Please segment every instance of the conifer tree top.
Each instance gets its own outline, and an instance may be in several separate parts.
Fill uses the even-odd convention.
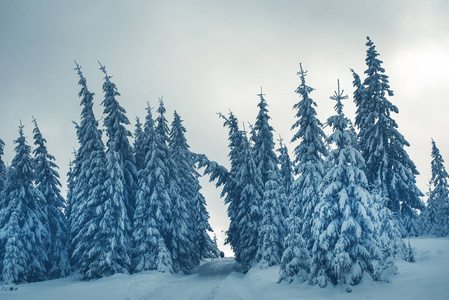
[[[440,152],[433,138],[431,142],[432,144],[432,154],[431,152],[432,159],[431,166],[432,172],[432,176],[431,181],[436,188],[442,188],[441,191],[447,193],[448,191],[448,183],[447,181],[449,176],[444,166],[444,160],[440,153]],[[446,194],[445,196],[448,197],[449,195]]]
[[[16,154],[11,162],[11,166],[14,171],[14,183],[25,186],[31,185],[34,177],[33,167],[30,155],[31,151],[31,146],[28,145],[26,141],[26,137],[24,136],[23,131],[24,126],[20,120],[19,131],[19,136],[14,142],[16,145],[15,150]]]

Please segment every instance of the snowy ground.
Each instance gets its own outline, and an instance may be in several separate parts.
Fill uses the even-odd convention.
[[[218,259],[211,262],[206,262],[191,275],[163,274],[154,271],[131,275],[118,274],[111,277],[88,282],[80,281],[73,276],[68,278],[43,282],[20,285],[16,291],[0,291],[0,300],[19,299],[47,300],[56,299],[69,300],[73,299],[94,300],[106,299],[111,300],[121,300],[144,299],[153,300],[174,299],[178,300],[185,299],[199,300],[206,299],[255,299],[259,300],[268,299],[378,299],[386,300],[391,299],[430,299],[434,300],[443,299],[449,299],[449,239],[420,238],[411,240],[411,246],[418,250],[416,263],[397,262],[400,274],[394,278],[392,283],[364,282],[354,288],[350,294],[338,287],[330,287],[323,289],[307,285],[276,283],[278,275],[278,266],[264,270],[254,268],[245,275],[241,274],[239,267],[232,258]]]

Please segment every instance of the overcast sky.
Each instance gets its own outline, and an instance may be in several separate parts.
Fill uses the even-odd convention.
[[[0,1],[0,136],[6,144],[4,160],[9,164],[13,156],[13,140],[17,138],[19,119],[24,123],[28,142],[32,144],[32,115],[36,118],[43,134],[48,141],[49,152],[56,156],[64,186],[68,162],[77,143],[72,120],[78,121],[80,115],[78,78],[74,69],[74,60],[81,64],[90,90],[94,92],[96,118],[102,118],[102,76],[97,60],[104,64],[122,96],[119,100],[132,124],[129,129],[134,132],[134,116],[145,117],[146,100],[156,107],[158,98],[163,95],[170,122],[175,108],[185,121],[188,141],[192,150],[228,166],[227,131],[215,113],[232,110],[241,121],[254,123],[257,112],[258,94],[262,85],[269,105],[272,126],[287,142],[292,138],[291,125],[295,122],[292,107],[300,98],[293,92],[299,84],[297,73],[300,61],[309,72],[306,83],[316,89],[310,96],[318,103],[318,116],[323,123],[333,112],[333,103],[329,99],[336,87],[337,78],[351,99],[346,101],[345,114],[353,116],[351,67],[361,76],[365,70],[366,36],[370,36],[375,44],[395,95],[389,99],[400,109],[395,117],[400,131],[412,145],[407,150],[419,169],[418,185],[425,193],[430,175],[430,140],[434,138],[444,158],[449,159],[449,16],[449,1],[167,1]],[[228,224],[225,207],[214,185],[202,180],[204,191],[211,216],[211,223],[222,243]],[[291,152],[297,144],[287,144]]]

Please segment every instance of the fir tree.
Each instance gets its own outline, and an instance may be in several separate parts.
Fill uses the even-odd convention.
[[[306,85],[305,78],[307,71],[303,71],[301,63],[300,66],[300,76],[301,82],[296,91],[302,99],[293,107],[297,110],[296,116],[298,120],[293,124],[292,129],[298,129],[291,142],[300,141],[299,145],[295,149],[295,174],[299,176],[292,184],[290,211],[290,216],[288,220],[288,235],[286,241],[286,249],[282,259],[280,281],[285,280],[291,282],[297,277],[299,281],[303,282],[309,278],[305,275],[309,272],[310,264],[309,253],[312,249],[313,241],[311,228],[314,221],[314,211],[316,206],[320,200],[320,187],[325,171],[323,157],[327,155],[327,150],[324,143],[325,135],[322,129],[322,125],[316,116],[316,104],[308,95],[314,90]]]
[[[294,152],[295,156],[294,163],[295,163],[294,172],[298,177],[294,182],[292,188],[292,196],[294,203],[291,207],[296,207],[296,211],[291,212],[302,219],[302,235],[310,252],[311,248],[311,228],[314,210],[320,199],[320,187],[325,171],[324,162],[323,158],[327,155],[327,150],[324,141],[326,137],[322,129],[322,125],[317,116],[315,108],[317,105],[309,96],[314,89],[306,85],[305,78],[308,71],[303,71],[301,63],[299,73],[301,82],[296,91],[300,96],[301,100],[293,106],[297,111],[296,115],[297,121],[292,125],[292,130],[296,129],[298,130],[292,138],[292,142],[300,141],[299,145],[295,147]]]
[[[105,118],[104,124],[108,138],[106,156],[105,193],[105,201],[100,204],[96,211],[99,216],[98,230],[95,234],[92,253],[94,258],[87,275],[88,278],[106,276],[129,271],[131,264],[129,249],[131,244],[130,234],[132,227],[131,219],[134,213],[134,195],[136,187],[135,180],[136,176],[135,161],[132,148],[127,137],[132,135],[124,126],[130,124],[124,110],[115,97],[120,96],[115,85],[111,82],[104,66],[100,64],[100,68],[105,75],[105,81],[103,85],[103,91],[105,95],[103,102]]]
[[[321,287],[326,286],[329,281],[331,284],[350,285],[358,284],[365,272],[373,276],[375,271],[374,267],[382,258],[382,254],[378,246],[378,237],[376,231],[378,221],[371,196],[367,190],[367,181],[363,171],[364,163],[362,155],[352,146],[356,138],[353,133],[348,127],[348,120],[344,115],[342,111],[343,106],[340,100],[348,98],[343,95],[343,91],[338,90],[331,99],[338,101],[335,107],[337,114],[328,118],[327,124],[333,128],[333,132],[327,140],[335,145],[335,149],[330,152],[328,159],[332,168],[328,171],[323,180],[323,195],[315,210],[320,218],[314,218],[312,230],[313,234],[312,261],[311,275],[313,283],[318,283]]]
[[[65,216],[63,212],[66,207],[65,201],[61,195],[60,190],[61,185],[59,181],[59,175],[57,171],[58,167],[55,163],[55,157],[48,152],[46,145],[46,140],[42,135],[35,118],[33,120],[35,127],[33,131],[34,137],[36,147],[33,152],[35,157],[34,165],[35,169],[35,182],[37,189],[41,192],[45,199],[44,213],[46,214],[48,220],[47,229],[49,234],[49,238],[46,242],[45,247],[47,249],[48,263],[47,269],[49,278],[58,278],[68,275],[69,265],[66,244],[67,229]]]
[[[257,167],[253,157],[253,153],[245,133],[242,137],[242,159],[235,177],[236,185],[237,190],[241,191],[238,206],[235,212],[235,218],[234,222],[237,228],[233,228],[238,238],[236,246],[231,244],[234,250],[236,261],[242,264],[243,272],[246,273],[252,266],[255,261],[259,248],[259,230],[262,219],[261,202],[263,195],[263,186],[260,171]]]
[[[279,140],[279,148],[277,149],[278,153],[279,153],[278,158],[280,165],[280,169],[281,183],[285,193],[288,197],[291,193],[292,187],[294,181],[293,172],[293,165],[289,155],[288,150],[286,146],[283,142],[283,140],[280,136]]]
[[[241,204],[241,195],[242,187],[238,183],[237,175],[241,168],[243,161],[243,136],[238,126],[238,120],[231,111],[227,117],[221,114],[218,115],[225,121],[223,126],[228,127],[229,132],[228,136],[230,152],[228,156],[230,160],[231,167],[229,171],[224,174],[224,176],[218,176],[218,174],[212,174],[211,180],[218,177],[217,187],[223,185],[221,196],[225,197],[224,202],[229,205],[227,209],[227,213],[230,220],[229,228],[226,233],[227,237],[224,244],[230,244],[236,256],[240,253],[241,249],[240,245],[241,239],[238,215]]]
[[[67,179],[67,187],[66,204],[65,217],[67,221],[71,219],[72,204],[73,200],[74,190],[75,184],[73,168],[74,164],[73,164],[72,160],[69,160],[69,169],[66,175]],[[70,243],[67,239],[67,244],[68,248],[70,247]]]
[[[150,106],[148,104],[146,120],[144,127],[143,147],[146,151],[145,156],[144,167],[139,171],[138,178],[138,189],[136,195],[136,207],[134,219],[134,227],[133,235],[135,251],[134,256],[135,265],[134,270],[137,272],[145,270],[149,270],[158,269],[159,264],[168,263],[167,268],[171,271],[171,259],[164,259],[158,263],[158,255],[164,258],[166,253],[159,254],[161,249],[168,251],[160,232],[162,209],[166,208],[161,206],[159,202],[161,196],[157,193],[163,193],[165,186],[163,185],[164,179],[162,175],[164,171],[161,167],[161,161],[157,146],[158,142],[154,127],[154,121],[152,117]],[[167,270],[161,266],[161,270]]]
[[[172,196],[176,196],[170,194],[170,186],[176,183],[174,180],[173,175],[172,165],[170,160],[168,144],[169,138],[169,133],[168,122],[165,117],[166,110],[164,106],[162,98],[159,100],[158,115],[155,126],[156,141],[155,150],[157,152],[158,166],[159,170],[155,170],[154,176],[158,178],[153,197],[157,199],[158,211],[157,216],[160,229],[162,235],[168,248],[170,248],[171,240],[171,231],[170,224],[171,222],[173,209]]]
[[[142,129],[142,123],[141,125],[140,120],[137,116],[136,119],[134,138],[134,153],[136,164],[136,170],[139,171],[144,168],[145,155],[146,153],[144,147],[144,133]]]
[[[99,231],[100,217],[99,209],[106,199],[104,182],[105,178],[105,169],[106,162],[105,158],[104,145],[101,139],[102,133],[98,128],[98,124],[93,112],[93,98],[94,94],[89,91],[87,87],[87,82],[81,70],[81,67],[76,63],[76,71],[80,78],[78,83],[81,87],[79,94],[81,101],[80,105],[82,106],[81,121],[77,128],[77,135],[79,143],[79,148],[75,155],[75,162],[71,177],[73,184],[72,196],[69,205],[68,226],[69,224],[69,241],[71,241],[71,245],[69,249],[69,254],[74,268],[80,271],[84,278],[88,279],[102,276],[102,274],[92,270],[98,261],[98,254],[101,250],[101,246],[95,245],[97,235]]]
[[[286,200],[283,189],[281,189],[281,179],[278,167],[278,159],[274,151],[273,128],[269,123],[269,119],[267,105],[262,89],[259,95],[260,101],[258,105],[259,109],[255,125],[253,129],[252,137],[254,141],[253,152],[254,160],[261,175],[263,191],[262,196],[262,223],[260,228],[257,260],[261,262],[261,267],[266,267],[279,263],[283,252],[283,241],[285,237],[284,216],[283,208],[286,204],[281,202]]]
[[[197,247],[198,257],[206,257],[217,256],[218,254],[207,232],[212,230],[209,223],[209,214],[206,209],[206,202],[204,197],[201,193],[201,187],[198,179],[199,175],[195,168],[194,154],[189,149],[185,135],[186,130],[179,115],[175,111],[170,134],[170,153],[179,174],[181,193],[188,202],[188,209],[192,224],[191,228],[193,236],[193,240],[196,241]]]
[[[173,266],[173,270],[177,272],[181,271],[186,272],[190,270],[194,267],[199,264],[200,256],[196,248],[195,241],[195,236],[192,230],[192,220],[187,207],[188,201],[183,197],[178,185],[176,183],[172,183],[169,190],[173,208],[172,216],[170,224],[171,234],[171,239],[170,248],[172,256]]]
[[[278,184],[281,180],[278,170],[272,170],[268,177],[268,181],[265,183],[264,187],[262,203],[262,220],[259,234],[260,244],[258,251],[259,253],[260,267],[265,268],[274,265],[279,264],[284,250],[284,239],[286,235],[285,224],[284,226],[285,221],[282,209],[282,205],[281,201],[287,201],[285,195],[280,196],[284,191],[282,187]]]
[[[432,235],[438,237],[448,236],[449,230],[448,218],[449,206],[449,193],[448,178],[449,176],[444,166],[444,161],[433,139],[432,142],[432,150],[431,154],[432,158],[431,167],[432,174],[431,181],[431,187],[425,211],[421,214],[422,234],[427,235]]]
[[[279,137],[279,147],[277,150],[279,154],[278,158],[280,165],[280,180],[281,187],[283,191],[280,196],[285,199],[281,199],[283,215],[286,220],[290,215],[290,210],[289,206],[291,201],[292,187],[294,181],[293,172],[293,165],[289,155],[288,150],[281,137]],[[286,235],[288,232],[287,225],[286,228]]]
[[[100,69],[105,75],[105,81],[103,85],[104,99],[102,103],[104,107],[104,113],[106,116],[104,120],[104,125],[106,129],[106,134],[108,138],[106,155],[107,163],[116,168],[121,165],[118,171],[121,173],[117,179],[123,183],[123,192],[118,192],[124,194],[119,196],[123,198],[130,219],[133,217],[135,205],[135,192],[137,188],[136,180],[137,176],[136,161],[133,153],[133,149],[129,142],[128,138],[132,136],[131,132],[126,129],[125,125],[131,124],[126,116],[126,110],[121,106],[116,98],[120,95],[115,84],[109,80],[113,77],[108,75],[105,66],[100,64]]]
[[[311,261],[309,252],[306,247],[306,244],[301,234],[301,220],[296,214],[292,213],[289,218],[286,219],[287,231],[288,233],[285,239],[284,244],[285,249],[282,256],[278,281],[280,282],[286,280],[289,284],[295,280],[297,280],[302,283],[309,279],[309,272]],[[296,211],[295,203],[292,199],[292,206],[291,210],[292,212]]]
[[[379,235],[379,246],[383,254],[383,259],[384,265],[381,269],[377,269],[376,280],[386,281],[390,281],[389,275],[394,275],[398,273],[397,267],[394,264],[394,259],[398,257],[400,258],[404,258],[406,248],[402,236],[398,220],[394,218],[392,213],[385,205],[388,198],[386,191],[381,189],[377,186],[371,190],[371,193],[374,205],[374,210],[377,211],[379,221],[377,224],[376,231]]]
[[[48,221],[44,212],[45,203],[45,199],[40,191],[36,189],[33,183],[34,178],[33,163],[31,156],[31,147],[27,145],[25,136],[23,134],[23,125],[19,125],[19,138],[13,142],[16,144],[15,150],[16,154],[12,161],[11,165],[5,185],[4,193],[5,197],[4,201],[5,207],[2,207],[0,214],[0,243],[1,247],[0,252],[3,253],[1,264],[3,283],[7,284],[27,282],[43,280],[46,278],[46,266],[48,259],[45,247],[45,241],[49,240],[49,235],[46,225]]]
[[[253,145],[254,153],[254,159],[261,173],[263,185],[269,180],[271,171],[278,169],[278,159],[274,151],[273,128],[269,123],[270,118],[268,114],[267,103],[262,92],[259,94],[260,102],[258,103],[259,111],[253,131],[254,147]]]
[[[387,97],[393,96],[393,92],[390,88],[388,78],[385,74],[385,69],[381,67],[382,61],[377,58],[378,54],[372,41],[368,38],[367,44],[369,48],[367,51],[366,64],[368,68],[365,72],[366,77],[362,85],[359,76],[353,72],[354,78],[354,85],[357,89],[354,95],[354,101],[357,106],[357,113],[355,125],[359,128],[359,147],[366,162],[366,171],[368,182],[372,185],[379,185],[381,189],[386,190],[388,196],[387,207],[397,216],[401,216],[408,232],[417,216],[416,209],[421,210],[424,206],[419,197],[423,195],[416,185],[415,176],[419,174],[414,163],[409,157],[405,149],[409,144],[398,130],[398,126],[392,117],[392,113],[398,113],[398,108],[389,101]]]
[[[192,188],[183,176],[184,175],[181,171],[185,165],[177,165],[172,156],[173,152],[168,146],[170,142],[168,123],[165,117],[166,108],[161,97],[158,112],[159,114],[157,120],[156,131],[161,151],[165,152],[165,159],[164,163],[167,168],[167,184],[169,200],[172,206],[172,211],[170,215],[167,219],[169,221],[166,241],[169,241],[168,247],[172,255],[173,271],[177,272],[180,271],[187,272],[195,266],[199,264],[200,254],[195,246],[195,222],[193,214],[189,212],[188,208],[192,203],[193,200],[188,198],[192,193]],[[180,145],[176,143],[171,145],[175,148]],[[179,142],[182,143],[184,138],[181,136]],[[175,134],[179,134],[178,130]],[[182,192],[184,188],[186,192]]]

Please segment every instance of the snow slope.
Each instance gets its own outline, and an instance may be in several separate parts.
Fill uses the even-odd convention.
[[[173,299],[179,300],[184,299],[200,300],[207,299],[255,299],[259,300],[272,299],[377,299],[385,300],[392,299],[430,299],[434,300],[443,299],[449,299],[449,238],[419,238],[411,240],[411,244],[417,251],[417,262],[409,263],[401,261],[397,262],[400,274],[393,278],[392,283],[369,282],[365,281],[354,287],[352,293],[348,293],[339,287],[330,287],[323,289],[305,284],[300,285],[296,284],[276,283],[279,271],[278,266],[263,270],[256,268],[252,269],[245,275],[240,273],[240,266],[231,258],[218,259],[204,263],[190,275],[170,274],[164,274],[152,271],[131,275],[117,274],[111,277],[101,279],[88,282],[80,281],[74,276],[62,279],[43,282],[20,285],[16,291],[0,291],[0,300],[20,299],[47,300],[57,299],[72,300],[78,299],[89,300],[107,299],[111,300],[156,299],[154,300]]]

